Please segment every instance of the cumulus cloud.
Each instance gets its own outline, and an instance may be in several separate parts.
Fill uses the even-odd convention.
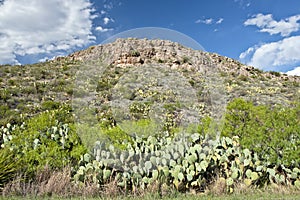
[[[245,52],[243,52],[241,53],[239,57],[241,60],[247,59],[247,57],[256,49],[253,47],[248,48]]]
[[[101,26],[99,26],[95,28],[95,30],[101,32],[102,33],[114,30],[111,28],[104,28]]]
[[[292,33],[298,31],[300,28],[300,24],[297,22],[300,21],[300,15],[291,16],[291,17],[278,21],[274,20],[272,15],[270,14],[265,15],[263,14],[258,14],[247,20],[244,23],[245,26],[253,25],[258,27],[259,29],[260,27],[260,32],[266,32],[270,34],[270,35],[279,34],[284,37],[288,36]]]
[[[296,67],[296,68],[290,71],[286,72],[286,74],[291,75],[295,75],[300,76],[300,67]]]
[[[255,46],[250,48],[246,51],[240,54],[240,58],[242,62],[244,62],[249,65],[254,66],[266,70],[284,71],[285,67],[294,65],[300,62],[300,36],[294,36],[292,37],[285,38],[282,40],[278,41]]]
[[[57,51],[67,51],[77,47],[81,47],[90,43],[96,39],[91,32],[92,26],[92,19],[94,18],[92,4],[87,0],[66,0],[62,1],[58,0],[50,0],[46,1],[34,0],[6,0],[0,7],[0,64],[4,64],[8,63],[13,64],[18,64],[17,56],[23,56],[31,54],[51,54]]]

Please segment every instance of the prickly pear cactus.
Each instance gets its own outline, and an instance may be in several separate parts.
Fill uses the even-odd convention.
[[[89,180],[95,183],[102,184],[112,180],[117,181],[118,186],[133,190],[138,187],[145,188],[150,184],[155,183],[166,184],[174,187],[178,190],[184,190],[195,189],[201,192],[208,187],[217,177],[225,180],[228,192],[233,192],[235,183],[242,182],[247,186],[254,185],[262,185],[269,182],[299,186],[300,169],[296,168],[291,169],[287,167],[273,165],[260,159],[256,153],[246,149],[242,149],[239,144],[239,137],[230,138],[224,137],[214,140],[208,137],[204,138],[198,134],[193,134],[174,138],[168,137],[169,136],[158,138],[151,136],[144,138],[136,137],[132,143],[124,143],[126,150],[117,150],[113,145],[107,146],[98,142],[96,143],[93,154],[87,154],[83,156],[78,171],[74,177],[75,181],[84,181]]]

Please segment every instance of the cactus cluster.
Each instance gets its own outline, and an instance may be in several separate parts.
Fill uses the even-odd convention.
[[[69,129],[70,129],[68,124],[64,124],[60,122],[56,122],[55,126],[49,127],[46,132],[41,131],[38,135],[31,135],[35,137],[34,138],[30,138],[34,141],[28,145],[34,149],[36,149],[39,145],[43,144],[43,140],[48,139],[49,139],[55,142],[60,145],[64,150],[66,143],[66,142],[69,138]],[[13,132],[14,131],[18,128],[23,131],[25,130],[24,126],[26,126],[24,122],[21,127],[19,127],[15,125],[7,124],[6,127],[2,126],[0,130],[2,143],[1,145],[2,149],[7,143],[12,149],[16,146],[12,143],[8,143],[14,139],[14,137],[16,137]]]
[[[50,136],[50,138],[62,146],[62,148],[65,148],[66,144],[66,140],[70,139],[69,138],[69,128],[68,124],[59,123],[57,122],[56,126],[53,126],[48,129],[46,134],[47,134],[49,138],[49,134]]]
[[[199,191],[203,191],[219,177],[225,180],[228,192],[233,192],[235,183],[243,183],[248,186],[252,185],[256,186],[260,186],[270,182],[278,184],[294,185],[298,187],[300,182],[300,168],[277,165],[261,160],[256,153],[249,150],[241,148],[238,137],[229,138],[227,137],[222,137],[218,139],[205,138],[197,134],[192,134],[179,137],[173,138],[167,136],[158,138],[151,136],[147,138],[136,137],[131,143],[126,143],[126,150],[119,150],[111,145],[108,146],[99,142],[96,143],[93,154],[86,154],[82,157],[79,168],[73,179],[78,182],[84,182],[89,180],[100,185],[113,180],[117,182],[118,186],[128,189],[134,190],[139,187],[143,189],[153,183],[165,184],[169,186],[174,187],[178,190],[187,190],[191,189]]]

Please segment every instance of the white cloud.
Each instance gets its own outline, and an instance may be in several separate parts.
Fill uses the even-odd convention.
[[[221,18],[215,23],[217,24],[221,24],[224,20],[225,19]]]
[[[103,18],[103,20],[105,25],[109,23],[110,19],[107,17]]]
[[[104,25],[106,25],[111,22],[114,22],[114,20],[110,18],[106,17],[104,17],[103,20]]]
[[[246,59],[248,55],[252,53],[255,49],[254,47],[249,47],[251,48],[248,48],[245,52],[241,53],[239,57],[241,60]]]
[[[212,18],[208,18],[208,19],[201,20],[201,19],[196,20],[195,23],[203,23],[209,25],[207,24],[212,24],[213,20]]]
[[[266,70],[285,71],[284,68],[288,66],[292,66],[300,62],[300,36],[292,36],[294,37],[285,38],[279,41],[255,46],[256,47],[251,47],[246,51],[240,54],[240,59],[247,64],[253,66]]]
[[[213,19],[211,18],[204,20],[204,23],[207,24],[211,24],[213,21]]]
[[[297,22],[300,21],[300,15],[291,16],[291,17],[278,21],[274,20],[272,15],[270,14],[265,15],[263,14],[258,14],[247,20],[244,23],[245,26],[254,25],[260,28],[260,32],[266,32],[272,35],[275,34],[280,34],[284,37],[288,36],[293,32],[297,32],[300,28],[300,24]]]
[[[199,19],[194,22],[197,23],[201,23],[209,25],[214,23],[217,24],[221,24],[222,23],[224,19],[223,18],[219,18],[217,21],[212,18],[208,18],[206,19]]]
[[[13,63],[18,63],[17,56],[22,56],[30,54],[37,54],[41,53],[52,54],[57,51],[66,51],[77,47],[81,47],[94,41],[95,39],[91,32],[92,26],[92,19],[94,18],[92,4],[87,0],[66,0],[62,1],[58,0],[50,0],[46,1],[34,0],[9,0],[0,5],[1,12],[0,13],[0,64]]]
[[[101,33],[111,31],[114,29],[110,28],[104,28],[100,26],[99,26],[95,28],[95,30],[101,32]]]
[[[285,73],[287,74],[290,75],[295,75],[300,76],[300,67],[297,67],[292,70]]]
[[[58,56],[48,57],[47,56],[38,60],[38,62],[44,62],[48,61],[53,60],[58,57],[60,56],[64,56],[62,55],[56,55]]]

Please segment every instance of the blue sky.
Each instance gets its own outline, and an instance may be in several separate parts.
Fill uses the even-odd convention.
[[[300,75],[300,0],[184,0],[154,0],[150,1],[142,0],[54,0],[43,1],[37,0],[4,0],[0,6],[0,64],[21,64],[32,63],[62,55],[66,55],[77,50],[84,49],[91,45],[95,45],[116,34],[131,29],[145,27],[157,27],[166,28],[181,32],[192,38],[202,45],[206,51],[215,53],[236,59],[246,64],[265,70],[279,71]]]

